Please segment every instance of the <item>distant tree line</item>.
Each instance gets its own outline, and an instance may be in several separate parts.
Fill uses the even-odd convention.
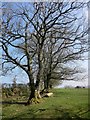
[[[17,96],[28,96],[29,94],[29,88],[28,84],[18,84],[15,82],[14,82],[11,84],[6,83],[2,84],[2,96],[4,97]]]

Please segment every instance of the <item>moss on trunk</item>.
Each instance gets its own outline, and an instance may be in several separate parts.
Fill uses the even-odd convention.
[[[40,102],[41,96],[39,91],[37,90],[33,91],[32,91],[29,98],[27,102],[27,105],[35,103],[35,104]]]

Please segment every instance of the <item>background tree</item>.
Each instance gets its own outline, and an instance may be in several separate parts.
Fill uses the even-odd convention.
[[[67,73],[64,66],[62,70],[62,68],[66,63],[80,59],[82,55],[86,50],[86,44],[87,42],[85,38],[86,32],[86,28],[82,29],[83,24],[83,17],[78,15],[79,14],[76,13],[81,12],[83,6],[85,5],[83,3],[73,2],[70,3],[66,2],[62,2],[58,3],[54,2],[47,3],[49,2],[42,2],[36,3],[37,2],[33,3],[7,3],[2,6],[2,36],[0,42],[2,43],[3,55],[2,57],[3,59],[2,67],[5,68],[11,69],[11,70],[17,67],[21,68],[28,75],[30,88],[30,96],[28,102],[29,103],[32,98],[36,98],[40,97],[39,92],[39,87],[41,81],[44,81],[44,85],[47,90],[48,88],[50,79],[57,79],[62,80],[60,79],[63,75],[63,73],[67,75]],[[37,93],[38,93],[37,97],[36,96],[35,91],[38,91]],[[7,66],[7,63],[9,63],[9,66]],[[68,72],[68,75],[72,73]]]

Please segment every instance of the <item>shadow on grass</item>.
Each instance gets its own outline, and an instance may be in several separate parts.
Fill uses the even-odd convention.
[[[23,104],[21,105],[26,105],[27,102],[21,102],[9,101],[3,101],[1,102],[0,103],[0,104],[4,105],[11,104],[21,104],[19,105]]]
[[[46,117],[42,118],[44,117],[40,118],[36,117],[35,115],[35,111],[32,111],[31,109],[31,113],[32,115],[30,115],[30,111],[26,114],[29,114],[30,116],[30,118],[28,117],[29,118],[25,117],[24,119],[23,115],[19,114],[21,115],[15,117],[9,118],[4,118],[1,120],[90,120],[90,119],[86,118],[82,118],[77,115],[70,116],[72,115],[69,114],[71,113],[67,111],[63,111],[59,114],[61,114],[61,116],[58,116],[54,118],[54,115],[57,113],[53,114],[53,115],[51,118],[49,115],[49,118],[44,118]],[[42,109],[37,109],[40,110]],[[45,111],[45,110],[44,109],[44,111]],[[48,116],[47,115],[47,117],[48,117]]]
[[[5,117],[5,119],[3,116],[2,120],[89,120],[89,118],[83,118],[78,115],[82,115],[89,112],[90,110],[87,111],[82,113],[80,111],[76,114],[71,114],[71,112],[67,109],[60,108],[58,109],[59,108],[53,109],[49,108],[51,109],[38,108],[37,110],[29,109],[27,113],[27,111],[21,114],[21,113],[18,115],[14,117],[8,118]],[[8,101],[2,101],[4,102],[0,102],[0,104],[8,105],[11,104],[15,104],[26,105],[26,102],[22,102]],[[48,111],[48,113],[52,110],[53,112],[54,110],[54,113],[52,112],[51,116],[53,117],[50,117],[50,114],[47,114]],[[41,114],[38,114],[38,116],[36,116],[37,114],[35,113],[38,112]],[[44,119],[43,116],[40,115],[42,115],[41,112],[42,112],[44,116],[45,114]],[[45,118],[45,116],[48,117],[50,118]],[[59,114],[58,115],[58,116],[55,115]],[[46,113],[44,113],[45,112],[46,110]],[[37,117],[39,116],[40,118]]]
[[[63,117],[59,118],[60,117],[56,118],[20,118],[14,117],[16,118],[4,118],[1,120],[90,120],[90,119],[83,118],[79,118],[79,117],[73,119],[71,118],[61,118]]]

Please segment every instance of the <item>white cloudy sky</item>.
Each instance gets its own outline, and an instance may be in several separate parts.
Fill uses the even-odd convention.
[[[75,87],[76,86],[86,86],[87,87],[89,83],[88,80],[88,60],[83,61],[79,62],[80,67],[82,67],[87,71],[83,73],[82,73],[79,80],[77,81],[63,81],[63,83],[57,87],[62,87],[60,88],[67,86],[71,86]],[[83,78],[83,79],[82,80],[82,78]]]

